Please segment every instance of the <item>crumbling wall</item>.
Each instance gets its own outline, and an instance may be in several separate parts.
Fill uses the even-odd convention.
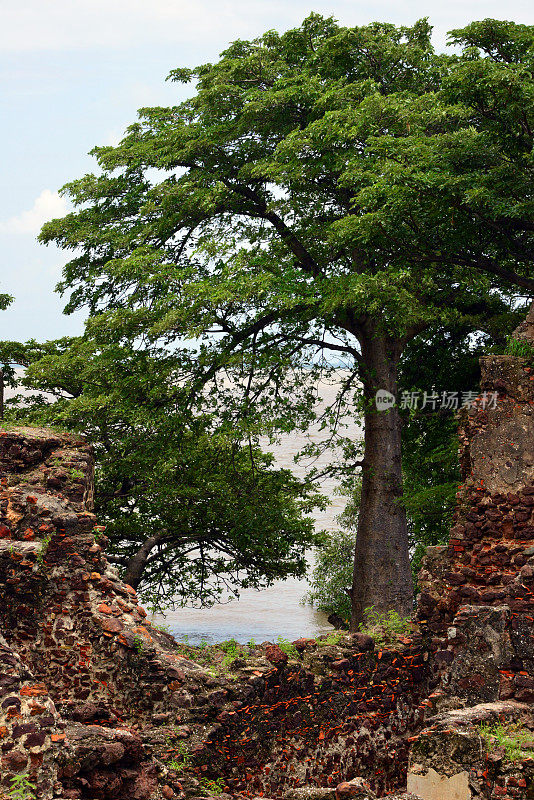
[[[90,446],[74,437],[32,428],[4,430],[0,436],[0,626],[7,650],[27,677],[20,691],[27,692],[45,709],[39,730],[20,727],[33,712],[20,702],[18,685],[3,677],[0,718],[2,765],[0,786],[10,787],[14,776],[22,774],[38,786],[39,798],[64,797],[110,800],[151,798],[164,786],[168,797],[206,792],[209,780],[222,780],[231,791],[278,793],[304,784],[329,785],[357,775],[367,775],[378,792],[402,785],[408,757],[407,733],[422,727],[427,691],[427,654],[420,636],[406,639],[393,649],[378,651],[369,637],[347,636],[336,645],[310,641],[298,642],[297,657],[291,659],[276,646],[258,648],[252,660],[234,665],[232,673],[213,673],[185,656],[171,637],[152,627],[132,588],[122,583],[102,552],[105,542],[92,511],[93,460]],[[172,748],[177,735],[181,746]]]
[[[145,641],[156,646],[155,632],[149,632],[145,624],[146,612],[138,606],[135,592],[122,582],[104,558],[101,545],[95,540],[95,517],[92,511],[93,462],[90,447],[84,442],[33,429],[4,432],[0,439],[0,463],[2,467],[0,505],[0,626],[10,646],[17,651],[31,670],[45,681],[52,698],[59,703],[68,700],[102,702],[113,707],[113,713],[127,720],[133,707],[137,717],[155,712],[165,696],[177,688],[170,677],[180,680],[179,670],[170,665],[168,652],[161,663],[157,651],[152,659],[136,660],[132,652]]]
[[[292,788],[304,786],[332,786],[358,776],[366,778],[373,789],[381,794],[404,786],[408,760],[408,735],[421,728],[426,708],[425,698],[428,692],[426,652],[419,637],[408,638],[395,649],[375,650],[369,636],[347,636],[336,645],[326,646],[320,642],[301,640],[297,644],[301,658],[291,660],[276,646],[267,649],[267,655],[275,664],[262,674],[251,665],[251,697],[237,709],[221,713],[205,744],[196,755],[195,766],[212,778],[224,775],[231,790],[278,797]]]
[[[95,540],[95,518],[92,512],[93,461],[90,446],[76,438],[30,427],[0,433],[0,630],[2,634],[0,690],[0,737],[1,759],[0,789],[11,790],[15,776],[25,775],[41,800],[54,796],[145,800],[157,789],[156,764],[144,755],[144,745],[132,726],[148,721],[158,710],[180,709],[186,684],[190,689],[214,679],[201,667],[177,655],[175,641],[146,624],[146,612],[138,605],[135,592],[121,581],[106,561],[100,544]]]
[[[421,591],[417,616],[422,631],[431,637],[431,669],[439,690],[434,693],[426,729],[413,741],[407,787],[422,794],[425,800],[441,795],[487,800],[531,797],[534,792],[534,761],[529,754],[534,745],[532,706],[534,699],[534,368],[531,358],[492,355],[482,359],[481,395],[469,410],[463,410],[460,422],[460,458],[463,475],[449,545],[429,549],[420,577]],[[518,747],[513,759],[497,739],[491,747],[480,733],[483,726],[502,734],[530,742],[524,753]],[[516,332],[515,339],[534,345],[534,305],[526,320]],[[487,399],[496,391],[499,398],[495,406]]]
[[[458,493],[458,502],[448,547],[431,548],[420,577],[422,589],[418,607],[418,620],[432,634],[435,650],[434,665],[445,693],[469,704],[501,699],[515,699],[521,702],[534,700],[534,632],[532,624],[534,604],[534,370],[526,360],[510,356],[490,356],[482,359],[482,391],[498,391],[498,400],[495,409],[483,403],[483,396],[462,416],[460,429],[461,455],[464,482]]]
[[[39,774],[39,782],[44,792],[50,794],[56,776],[56,744],[65,738],[56,709],[49,696],[46,685],[35,678],[16,652],[10,648],[4,638],[0,635],[0,744],[2,755],[2,773],[7,775],[30,774]]]

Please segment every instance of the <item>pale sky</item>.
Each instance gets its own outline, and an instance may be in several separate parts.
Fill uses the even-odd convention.
[[[7,312],[0,312],[0,339],[26,340],[32,337],[42,341],[81,332],[83,315],[65,316],[60,313],[65,302],[53,292],[66,256],[54,248],[40,246],[34,239],[44,221],[65,214],[65,203],[56,192],[64,183],[95,169],[87,152],[94,146],[118,142],[125,127],[135,121],[137,107],[155,105],[170,105],[184,98],[191,88],[164,82],[170,69],[213,61],[232,39],[253,38],[272,28],[281,31],[297,26],[312,11],[335,16],[342,25],[362,25],[376,20],[408,25],[427,15],[434,27],[435,45],[443,50],[448,30],[488,17],[534,24],[534,4],[529,0],[426,0],[325,1],[205,0],[194,2],[175,0],[0,0],[0,55],[2,119],[0,135],[3,157],[0,200],[0,291],[15,295],[15,303]]]

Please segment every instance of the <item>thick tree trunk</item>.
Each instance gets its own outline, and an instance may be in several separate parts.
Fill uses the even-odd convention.
[[[372,333],[360,337],[362,356],[368,373],[364,380],[365,413],[364,454],[362,473],[362,489],[357,532],[353,581],[351,630],[356,630],[364,618],[366,608],[370,607],[379,612],[394,610],[403,615],[410,615],[413,603],[413,589],[409,558],[407,522],[402,500],[401,435],[402,422],[396,405],[378,411],[375,400],[377,389],[386,390],[397,398],[397,371],[401,350],[401,344]]]

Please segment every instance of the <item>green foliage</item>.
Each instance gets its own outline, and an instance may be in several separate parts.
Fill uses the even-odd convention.
[[[171,631],[170,626],[166,624],[152,623],[152,627],[158,631],[167,634],[171,635]]]
[[[182,772],[188,769],[191,765],[192,761],[192,757],[186,746],[183,744],[179,744],[173,747],[173,756],[168,760],[167,764],[168,768],[176,772]]]
[[[37,555],[37,562],[40,568],[43,566],[44,560],[52,539],[52,535],[47,533],[41,540],[39,549]]]
[[[388,645],[395,645],[399,636],[408,636],[412,629],[412,626],[409,618],[401,617],[396,611],[392,610],[386,613],[377,612],[373,607],[369,607],[364,610],[365,618],[365,622],[360,624],[359,631],[372,637],[377,645],[381,647]]]
[[[295,646],[287,639],[279,635],[276,640],[276,643],[281,650],[291,658],[298,658],[298,652]]]
[[[184,643],[177,643],[177,650],[180,654],[209,669],[214,668],[216,664],[215,650],[212,646],[202,647],[198,647]]]
[[[323,638],[317,639],[317,644],[320,646],[327,646],[336,645],[340,643],[344,636],[344,633],[341,631],[333,631]]]
[[[313,13],[297,29],[232,44],[217,63],[171,73],[171,79],[196,78],[196,95],[172,108],[145,108],[119,145],[93,150],[102,174],[86,176],[64,187],[77,210],[45,225],[40,239],[67,249],[84,248],[66,267],[62,287],[71,292],[69,310],[85,305],[130,336],[141,326],[151,337],[185,335],[205,337],[211,325],[220,327],[221,343],[216,350],[224,360],[246,357],[254,338],[257,354],[278,348],[283,362],[288,357],[287,338],[304,337],[303,345],[326,327],[346,339],[348,313],[371,315],[384,330],[398,334],[437,319],[454,322],[456,302],[464,296],[481,297],[495,282],[495,264],[512,268],[527,285],[530,267],[528,227],[530,166],[527,116],[531,109],[530,52],[525,47],[533,28],[510,25],[505,29],[490,19],[454,34],[454,41],[468,46],[464,57],[449,57],[433,53],[428,22],[422,19],[410,28],[383,24],[346,28]],[[266,334],[275,321],[279,332]],[[515,53],[510,63],[503,54]]]
[[[0,310],[4,310],[12,303],[14,298],[10,295],[4,293],[4,294],[0,293]]]
[[[314,551],[314,565],[309,582],[310,588],[303,598],[302,603],[308,603],[328,615],[334,614],[338,616],[348,625],[351,614],[350,588],[353,580],[354,554],[361,490],[361,481],[352,474],[342,482],[340,489],[349,498],[342,514],[337,517],[339,528],[333,532],[326,533],[322,545]]]
[[[225,788],[225,779],[221,777],[222,778],[215,779],[201,778],[200,783],[201,787],[212,795],[218,795],[223,793]]]
[[[97,458],[96,511],[111,542],[111,558],[124,569],[152,534],[157,534],[141,568],[139,592],[151,608],[189,603],[209,605],[227,591],[236,595],[243,586],[263,587],[289,575],[302,576],[306,567],[305,550],[318,541],[309,513],[324,502],[309,483],[295,478],[288,469],[275,469],[272,458],[257,446],[258,434],[235,427],[229,406],[209,414],[202,396],[194,409],[188,408],[190,397],[185,387],[191,356],[162,349],[138,352],[133,345],[101,345],[95,340],[79,338],[28,349],[25,385],[55,394],[56,403],[44,402],[38,397],[22,406],[11,403],[7,415],[11,421],[57,424],[82,433],[93,443]],[[74,469],[68,474],[76,481],[82,472]],[[99,335],[109,335],[104,327]]]
[[[177,647],[179,652],[187,658],[206,667],[213,675],[221,674],[228,677],[228,671],[238,662],[243,662],[255,656],[256,644],[252,639],[245,646],[233,638],[219,643],[211,644],[203,640],[196,646],[185,643],[178,643]],[[291,650],[292,645],[286,640],[282,640],[283,644]]]
[[[36,786],[29,780],[28,776],[22,774],[18,774],[11,777],[10,780],[11,786],[8,793],[9,800],[34,800],[36,797]]]
[[[518,722],[495,722],[493,723],[483,723],[480,727],[480,735],[485,742],[487,747],[492,750],[496,747],[504,747],[506,759],[512,762],[532,757],[532,751],[534,747],[534,733],[530,730],[526,728]]]
[[[105,533],[105,526],[97,525],[92,528],[94,537],[96,543],[103,537]]]
[[[234,639],[231,639],[219,644],[217,647],[225,653],[220,665],[223,671],[227,670],[233,665],[235,661],[246,656],[246,649]]]
[[[143,653],[144,649],[144,643],[143,639],[139,636],[135,635],[133,642],[133,645],[138,654],[140,655]]]
[[[510,337],[507,342],[505,350],[506,354],[526,359],[531,362],[534,362],[534,348],[528,341],[515,339]]]
[[[233,638],[222,642],[218,646],[222,651],[228,655],[234,655],[242,650],[242,646]]]
[[[65,463],[63,459],[55,457],[49,460],[49,464],[54,467],[58,467],[64,469],[68,474],[71,479],[80,479],[84,478],[84,472],[79,469],[70,467]],[[93,530],[97,532],[103,526],[95,526]]]
[[[302,600],[327,614],[336,614],[348,622],[351,612],[351,604],[349,592],[352,581],[355,538],[355,530],[340,529],[326,535],[324,544],[315,550],[315,563],[310,579],[310,589]]]

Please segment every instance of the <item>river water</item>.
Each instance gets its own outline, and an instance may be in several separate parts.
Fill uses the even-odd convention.
[[[252,639],[257,643],[265,641],[275,641],[279,635],[292,641],[300,636],[312,637],[332,630],[324,614],[300,603],[308,588],[307,580],[287,579],[261,591],[250,589],[243,590],[239,599],[205,609],[184,608],[169,612],[165,615],[154,615],[153,621],[166,626],[178,640],[186,640],[193,644],[199,644],[202,640],[212,643],[233,638],[244,644]],[[317,426],[312,428],[308,436],[298,433],[284,436],[280,444],[270,447],[279,466],[289,468],[301,476],[311,462],[295,464],[294,457],[309,441],[319,445],[328,435]],[[316,511],[315,523],[318,530],[336,530],[336,517],[344,510],[347,499],[336,492],[337,482],[331,478],[320,483],[320,490],[330,498],[330,505],[323,511]],[[337,390],[337,386],[324,383],[318,388],[321,399],[317,406],[318,410],[333,401]],[[343,435],[361,439],[361,425],[355,416],[347,420]],[[328,451],[312,463],[317,467],[328,463],[332,453]],[[313,554],[309,553],[310,566],[313,561]]]

